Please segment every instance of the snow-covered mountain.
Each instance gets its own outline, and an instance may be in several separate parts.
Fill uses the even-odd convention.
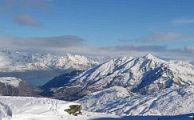
[[[169,88],[173,89],[179,87],[192,85],[194,82],[194,68],[191,64],[183,62],[165,61],[158,58],[150,54],[142,57],[122,57],[117,59],[113,59],[109,61],[92,68],[86,71],[82,74],[74,79],[72,79],[70,83],[59,90],[60,96],[63,91],[67,91],[70,87],[75,89],[79,89],[79,90],[82,94],[88,94],[106,89],[115,86],[120,86],[126,88],[128,91],[136,93],[145,94],[156,92],[163,89]]]
[[[142,57],[122,57],[117,59],[113,59],[90,69],[86,71],[80,75],[76,77],[62,87],[55,91],[55,97],[61,99],[71,100],[79,99],[78,102],[82,103],[84,107],[88,110],[102,112],[115,113],[119,115],[145,115],[156,114],[160,115],[167,114],[176,114],[193,112],[194,106],[193,98],[194,92],[193,88],[194,84],[194,66],[189,63],[185,62],[177,61],[166,61],[158,58],[150,54]],[[184,107],[190,104],[190,107]]]
[[[90,58],[84,56],[67,54],[59,56],[51,54],[44,54],[27,52],[19,51],[6,50],[2,50],[1,52],[0,50],[0,77],[17,77],[27,81],[31,84],[35,85],[39,85],[43,84],[49,80],[59,75],[69,72],[73,70],[85,70],[94,65],[98,64],[98,62]]]
[[[23,81],[21,79],[12,77],[0,77],[0,97],[1,95],[6,96],[34,96],[36,95],[34,90]]]
[[[77,100],[74,102],[80,103],[84,110],[92,112],[99,112],[115,114],[120,116],[139,115],[157,115],[153,120],[158,119],[158,115],[176,115],[194,113],[194,67],[190,63],[179,61],[166,61],[158,58],[150,54],[147,55],[142,57],[123,57],[110,60],[97,66],[91,68],[71,79],[71,75],[66,77],[69,79],[64,83],[65,80],[61,82],[65,85],[64,86],[60,86],[52,91],[54,98],[69,100]],[[15,120],[22,119],[31,119],[32,115],[35,120],[46,119],[58,119],[56,120],[65,119],[93,119],[93,113],[85,112],[78,118],[64,114],[64,106],[68,102],[43,98],[32,98],[10,97],[1,97],[0,98],[0,109],[0,116],[10,116],[10,110],[12,115]],[[101,114],[94,114],[99,117]],[[49,84],[47,88],[51,88]],[[146,119],[141,117],[138,119]],[[112,118],[104,118],[108,120]],[[191,119],[188,116],[186,119]],[[50,84],[54,83],[52,80]],[[123,118],[129,119],[130,118],[125,117]],[[19,105],[20,109],[17,109]],[[97,119],[95,120],[100,120],[101,118]],[[59,81],[60,83],[61,77]]]

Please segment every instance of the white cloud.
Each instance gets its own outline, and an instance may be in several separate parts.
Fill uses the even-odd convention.
[[[176,19],[178,20],[174,20],[173,23],[176,24],[194,24],[194,19]]]
[[[166,41],[181,40],[194,40],[194,35],[181,33],[177,32],[156,32],[149,34],[149,35],[138,38],[136,39],[139,41]]]
[[[185,45],[184,50],[188,52],[193,52],[194,54],[194,46],[190,45],[192,46],[186,46]]]
[[[77,36],[71,35],[63,35],[65,36],[61,36],[43,37],[26,37],[28,38],[22,37],[1,37],[0,40],[0,47],[17,48],[26,48],[49,49],[59,49],[64,48],[75,47],[82,46],[84,43],[84,39],[81,38]]]
[[[40,21],[38,21],[38,17],[30,15],[30,12],[28,11],[36,10],[36,12],[38,11],[49,14],[51,13],[53,3],[51,2],[53,1],[45,0],[0,0],[0,13],[1,17],[6,16],[7,16],[13,20],[14,22],[19,24],[31,26],[36,27],[41,25]]]
[[[30,15],[26,14],[23,14],[15,16],[13,20],[15,21],[13,22],[16,22],[18,24],[30,26],[34,27],[38,27],[41,26],[40,20],[39,22],[36,18],[35,18]]]
[[[159,40],[157,41],[162,41],[175,40],[180,38],[181,36],[181,34],[180,33],[172,32],[155,32],[157,33],[153,33],[149,36],[148,37],[147,39],[152,41],[157,40],[155,41]]]

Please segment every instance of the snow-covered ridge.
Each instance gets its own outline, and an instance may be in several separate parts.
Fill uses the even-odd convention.
[[[182,64],[179,62],[171,62],[165,61],[154,56],[150,54],[147,55],[142,57],[132,58],[134,57],[122,57],[117,59],[113,59],[100,65],[96,67],[94,67],[88,70],[79,76],[72,80],[74,85],[86,86],[82,89],[93,91],[97,91],[105,89],[103,88],[108,88],[112,86],[121,86],[128,89],[128,90],[140,92],[144,93],[147,92],[147,93],[152,92],[171,87],[184,86],[194,84],[194,67],[190,64],[185,64],[187,63]]]
[[[82,70],[92,66],[98,64],[98,62],[90,58],[84,56],[67,54],[62,56],[59,56],[51,54],[46,54],[34,53],[19,51],[15,51],[3,50],[5,51],[0,51],[0,70],[1,72],[5,72],[14,71],[14,72],[18,71],[37,70],[59,69],[78,69]]]

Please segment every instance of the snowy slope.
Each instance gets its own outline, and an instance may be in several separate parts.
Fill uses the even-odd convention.
[[[100,112],[113,113],[119,115],[176,115],[190,113],[194,113],[194,89],[193,87],[185,88],[181,88],[174,90],[168,88],[157,93],[155,93],[147,95],[141,95],[133,93],[127,94],[125,89],[121,87],[117,87],[115,91],[115,87],[112,87],[99,92],[92,93],[92,95],[88,96],[85,97],[77,101],[81,103],[84,107],[84,109],[88,110],[89,111]],[[122,94],[125,93],[124,95]]]
[[[0,99],[0,119],[3,120],[54,120],[135,120],[158,120],[159,117],[162,120],[192,120],[191,116],[194,114],[183,114],[175,116],[158,116],[160,115],[154,116],[118,116],[111,114],[99,113],[93,112],[89,112],[82,110],[82,114],[77,116],[70,115],[63,110],[69,108],[69,105],[74,105],[79,103],[67,102],[53,99],[43,98],[23,97],[9,97],[1,96]]]
[[[70,115],[64,111],[64,109],[68,109],[70,104],[78,104],[76,103],[72,103],[58,100],[45,98],[41,98],[25,97],[9,97],[1,96],[0,99],[0,118],[2,118],[2,120],[45,120],[81,120],[94,119],[100,117],[111,117],[115,118],[119,116],[111,115],[109,115],[101,113],[94,113],[90,112],[82,111],[82,115],[75,116],[71,115]],[[3,103],[3,104],[1,107],[1,103]]]
[[[0,120],[2,120],[6,118],[7,119],[11,119],[12,113],[10,108],[8,108],[10,107],[0,102]]]

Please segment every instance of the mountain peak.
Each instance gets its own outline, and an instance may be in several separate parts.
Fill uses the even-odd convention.
[[[145,55],[144,58],[151,59],[158,59],[158,58],[150,53],[149,53]]]

